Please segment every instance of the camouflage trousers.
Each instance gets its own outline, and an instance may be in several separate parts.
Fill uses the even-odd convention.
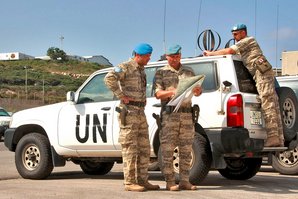
[[[166,182],[175,182],[175,174],[173,164],[173,154],[174,150],[178,145],[179,149],[179,177],[181,181],[189,181],[189,173],[191,158],[191,152],[194,135],[194,126],[192,118],[192,113],[174,113],[168,114],[163,111],[162,118],[162,130],[160,133],[160,144],[163,161],[162,169]]]
[[[279,100],[275,90],[274,76],[274,72],[275,71],[271,70],[268,71],[263,74],[261,73],[257,70],[254,76],[256,83],[257,90],[259,94],[259,99],[261,102],[261,106],[264,114],[265,126],[267,133],[267,137],[271,137],[278,136],[281,142],[284,142],[283,129],[279,103]]]
[[[126,123],[125,127],[121,124],[121,120],[119,117],[118,119],[120,126],[120,131],[119,140],[118,140],[122,147],[123,168],[124,176],[124,184],[128,185],[131,184],[143,184],[148,181],[148,169],[150,157],[150,147],[148,131],[148,126],[144,112],[144,108],[135,107],[131,106],[127,106],[128,108],[128,112],[126,118],[125,117]]]

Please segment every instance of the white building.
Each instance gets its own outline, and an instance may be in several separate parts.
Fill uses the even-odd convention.
[[[0,53],[0,60],[17,60],[30,59],[34,59],[34,57],[29,55],[24,54],[19,52],[12,52],[8,53]]]
[[[72,60],[77,60],[83,62],[98,63],[96,64],[107,66],[112,66],[112,65],[109,61],[108,59],[101,55],[87,56],[68,55],[67,56],[68,58]]]
[[[98,63],[96,64],[107,66],[112,66],[108,59],[101,55],[87,56],[69,55],[67,55],[68,58],[72,60],[77,60],[83,62]],[[13,52],[9,53],[0,53],[0,61],[3,60],[16,60],[33,59],[49,60],[52,59],[48,56],[39,56],[35,57],[18,52]]]
[[[282,53],[282,75],[298,75],[298,51],[291,51],[285,52],[287,51],[283,52]]]
[[[46,55],[44,56],[36,56],[35,59],[46,60],[50,60],[52,59],[48,56]]]
[[[92,56],[82,56],[88,60],[86,61],[93,63],[97,63],[101,65],[109,66],[113,66],[112,65],[109,61],[108,59],[101,55],[96,55]]]

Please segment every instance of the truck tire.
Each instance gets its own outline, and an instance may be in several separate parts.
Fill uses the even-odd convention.
[[[104,175],[110,172],[113,167],[114,163],[115,162],[101,162],[87,161],[83,161],[79,163],[82,170],[85,174],[92,175]]]
[[[224,177],[228,179],[235,180],[246,180],[251,178],[256,175],[260,168],[262,163],[262,158],[225,158],[226,164],[227,162],[227,167],[224,169],[218,169],[219,173]]]
[[[298,131],[298,118],[297,120],[298,114],[298,104],[296,96],[294,92],[291,88],[285,87],[279,87],[275,89],[279,98],[279,103],[281,112],[285,141],[291,141],[296,135]]]
[[[192,156],[190,172],[189,180],[191,184],[197,185],[201,183],[205,178],[207,176],[211,166],[212,160],[212,155],[209,143],[206,137],[198,133],[196,133],[192,147],[191,156]],[[179,149],[180,148],[176,147],[173,154],[173,160],[174,158],[173,164],[174,170],[176,174],[176,181],[179,182]],[[159,165],[163,165],[161,150],[159,150],[158,155],[158,157]]]
[[[212,154],[209,142],[207,138],[202,135],[198,133],[197,132],[194,138],[193,148],[194,156],[193,155],[194,161],[193,159],[194,164],[190,170],[190,174],[189,179],[190,183],[194,184],[195,185],[199,184],[205,179],[208,174],[209,173],[212,161]]]
[[[289,175],[293,175],[298,174],[298,146],[292,150],[290,150],[282,152],[277,152],[274,154],[272,154],[272,167],[281,174]]]
[[[18,171],[21,176],[26,179],[43,179],[48,177],[51,173],[53,169],[53,166],[49,141],[47,137],[41,134],[37,133],[30,133],[21,138],[16,148],[15,155],[15,164]]]

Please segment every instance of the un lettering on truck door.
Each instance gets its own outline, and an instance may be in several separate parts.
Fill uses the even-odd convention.
[[[97,103],[75,104],[70,104],[62,108],[59,115],[59,122],[58,126],[59,134],[58,132],[59,143],[61,146],[77,150],[84,150],[109,149],[114,149],[113,136],[113,130],[112,125],[114,110],[113,103],[101,102],[95,102]]]

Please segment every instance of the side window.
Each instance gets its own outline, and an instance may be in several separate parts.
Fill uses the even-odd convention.
[[[155,67],[149,67],[151,68],[147,67],[149,68],[145,68],[146,77],[147,81],[146,79],[147,83],[146,88],[146,97],[152,97],[153,95],[153,84],[154,78],[157,68]]]
[[[96,102],[112,101],[113,99],[113,94],[111,90],[107,88],[104,82],[104,78],[106,74],[106,73],[102,74],[99,74],[93,77],[84,87],[80,92],[79,95],[77,104],[85,103]]]
[[[247,68],[243,65],[243,62],[234,60],[234,63],[237,77],[238,81],[239,89],[241,92],[249,93],[258,94],[258,93],[255,86],[255,81],[254,81],[252,76],[249,72]]]
[[[0,116],[10,116],[4,109],[0,109]]]
[[[196,75],[205,75],[205,77],[202,87],[205,93],[206,92],[216,90],[217,90],[219,86],[218,84],[218,80],[216,66],[215,62],[200,62],[202,63],[187,64],[185,65],[192,68]]]

